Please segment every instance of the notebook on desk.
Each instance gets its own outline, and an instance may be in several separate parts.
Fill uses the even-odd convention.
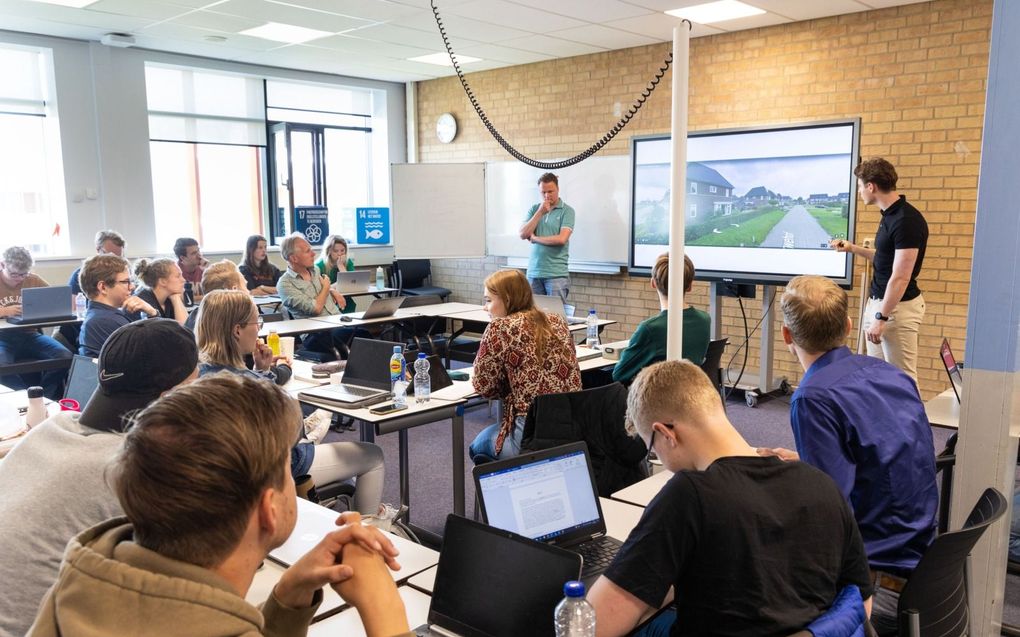
[[[447,517],[442,546],[426,625],[417,628],[414,633],[419,636],[510,637],[555,637],[553,612],[563,594],[563,583],[577,578],[582,562],[576,554],[452,514]]]
[[[492,525],[540,541],[560,546],[581,555],[584,560],[582,578],[589,584],[609,566],[622,543],[606,535],[606,528],[586,444],[578,442],[531,453],[525,453],[509,459],[475,466],[473,472],[482,519]]]
[[[367,406],[382,402],[390,397],[390,383],[389,360],[393,353],[393,347],[402,344],[392,342],[354,337],[341,383],[312,388],[299,392],[298,397],[328,402],[341,407],[353,409]]]
[[[538,309],[550,314],[556,314],[565,319],[568,325],[585,324],[586,318],[570,316],[566,315],[563,301],[559,296],[533,295],[534,301]]]
[[[944,338],[940,350],[940,355],[958,402],[960,404],[963,387],[963,379],[961,371],[961,366],[957,363],[950,346],[948,339]]]
[[[7,323],[18,325],[31,325],[37,323],[46,323],[56,321],[73,320],[77,318],[71,310],[72,295],[70,286],[52,286],[46,287],[23,288],[21,292],[22,300],[22,315],[7,317]]]
[[[393,316],[399,308],[405,297],[388,297],[380,299],[374,299],[369,306],[364,312],[355,312],[345,315],[358,320],[382,318]]]

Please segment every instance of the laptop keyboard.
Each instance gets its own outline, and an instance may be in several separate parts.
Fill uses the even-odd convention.
[[[622,544],[616,539],[607,536],[603,536],[570,548],[583,557],[583,573],[605,570],[611,564]]]
[[[359,397],[367,397],[379,394],[380,390],[371,389],[348,385],[342,385],[345,392],[351,395]]]

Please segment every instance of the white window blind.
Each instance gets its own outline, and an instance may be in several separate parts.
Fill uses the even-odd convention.
[[[371,89],[271,80],[266,80],[266,100],[269,107],[276,109],[291,109],[304,112],[313,112],[351,115],[363,117],[372,117],[372,93]]]
[[[46,115],[46,99],[45,90],[47,85],[44,74],[43,55],[37,51],[15,48],[1,47],[0,52],[0,69],[3,69],[3,80],[0,84],[0,111],[11,114]]]
[[[150,134],[150,140],[258,146],[266,146],[265,103],[262,82],[259,78],[198,69],[146,64],[146,84]]]

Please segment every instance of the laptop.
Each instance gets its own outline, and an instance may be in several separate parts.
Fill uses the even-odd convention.
[[[453,381],[443,364],[440,355],[432,354],[425,359],[429,362],[430,393],[434,392],[453,385]],[[405,351],[405,365],[407,370],[413,377],[414,373],[414,363],[418,357],[418,351]],[[407,393],[410,397],[414,395],[414,381],[408,383]]]
[[[473,473],[482,519],[494,526],[540,541],[560,546],[581,555],[584,562],[582,577],[586,584],[595,580],[611,563],[622,543],[607,535],[587,447],[583,441],[517,456],[505,460],[474,466]]]
[[[418,636],[513,637],[555,637],[554,609],[563,596],[563,583],[577,578],[582,561],[576,554],[462,517],[450,514],[447,518],[428,616],[428,623],[414,630]]]
[[[334,289],[343,294],[347,294],[361,292],[367,292],[370,285],[372,272],[368,270],[338,272],[335,283],[333,285]]]
[[[961,365],[958,364],[951,349],[948,339],[944,338],[940,348],[940,355],[958,402],[961,403],[961,396],[963,388],[963,379],[961,369]]]
[[[73,297],[70,286],[52,286],[44,287],[23,288],[21,292],[22,300],[22,316],[7,317],[7,323],[21,325],[27,325],[57,321],[73,320],[77,318],[72,310],[72,301]]]
[[[563,300],[558,296],[535,295],[533,296],[535,304],[540,310],[550,314],[556,314],[565,319],[568,325],[585,324],[586,318],[570,316],[566,316]]]
[[[403,344],[392,342],[361,338],[354,338],[350,350],[341,383],[313,388],[299,392],[299,398],[307,398],[329,402],[345,408],[359,408],[382,402],[391,396],[389,361],[393,353],[393,347]]]
[[[393,316],[402,303],[405,297],[397,297],[378,298],[373,300],[366,311],[350,313],[346,315],[354,319],[370,319],[383,318]]]
[[[79,405],[83,410],[98,386],[98,367],[97,360],[87,356],[75,355],[70,365],[64,397],[72,399],[78,402]]]

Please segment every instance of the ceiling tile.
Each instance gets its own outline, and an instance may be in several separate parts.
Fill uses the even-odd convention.
[[[554,37],[542,35],[535,35],[524,38],[508,40],[500,42],[501,45],[529,50],[556,57],[569,57],[591,53],[604,52],[605,48],[570,41]]]
[[[340,15],[353,16],[363,20],[378,21],[386,21],[419,12],[422,10],[411,6],[380,0],[267,0],[272,3],[302,7]]]
[[[194,27],[169,22],[165,22],[150,26],[136,33],[141,37],[149,37],[158,38],[165,42],[178,41],[190,44],[200,44],[206,47],[211,47],[213,51],[219,51],[212,57],[229,57],[233,51],[268,51],[279,47],[280,43],[234,33]],[[226,42],[206,42],[205,38],[210,36],[226,37]],[[151,48],[140,40],[138,45]]]
[[[451,14],[536,33],[545,33],[583,25],[584,23],[579,20],[517,4],[503,0],[475,0],[471,2],[456,6],[448,10]]]
[[[220,32],[233,34],[263,25],[264,21],[256,19],[234,16],[202,10],[189,13],[173,19],[168,23],[213,30]]]
[[[541,9],[556,14],[576,18],[592,23],[597,23],[649,14],[651,10],[616,0],[600,0],[596,3],[589,0],[556,0],[552,2],[548,0],[510,0],[515,3]]]
[[[532,63],[552,59],[551,55],[521,49],[489,44],[480,44],[469,46],[462,46],[457,52],[469,56],[477,57],[487,61],[497,61],[511,65]],[[465,69],[474,68],[474,64],[464,66]]]
[[[470,39],[476,42],[499,42],[516,38],[528,37],[530,32],[511,28],[467,18],[457,15],[441,13],[444,28],[455,49],[460,38]],[[409,16],[395,20],[391,24],[438,34],[438,30],[434,17],[431,13]]]
[[[318,39],[310,43],[313,47],[335,51],[364,54],[368,56],[375,55],[404,60],[413,57],[435,53],[430,49],[400,45],[344,35],[336,35]]]
[[[771,13],[713,23],[711,26],[725,31],[739,31],[748,29],[759,28],[792,22],[790,19]]]
[[[386,23],[371,25],[353,33],[359,37],[386,42],[424,48],[434,52],[445,51],[443,41],[437,29],[426,31]],[[475,40],[457,37],[458,47],[482,44]]]
[[[148,0],[101,0],[86,7],[85,10],[91,12],[99,12],[145,18],[156,21],[160,21],[180,15],[191,10],[187,7]]]
[[[608,22],[606,26],[636,33],[652,38],[658,41],[673,41],[673,27],[684,24],[681,20],[660,12],[657,12],[649,15]],[[706,25],[694,24],[691,33],[691,38],[718,34],[724,31]]]
[[[868,10],[866,6],[855,0],[827,0],[823,3],[816,0],[748,0],[747,3],[775,14],[795,21],[806,20],[835,15],[853,13]]]
[[[607,49],[620,49],[646,45],[657,42],[657,40],[644,36],[621,30],[594,24],[553,32],[549,36],[600,47]]]
[[[243,17],[264,22],[274,22],[335,33],[357,28],[368,25],[370,21],[356,18],[267,2],[263,0],[228,0],[211,8],[211,12]]]

